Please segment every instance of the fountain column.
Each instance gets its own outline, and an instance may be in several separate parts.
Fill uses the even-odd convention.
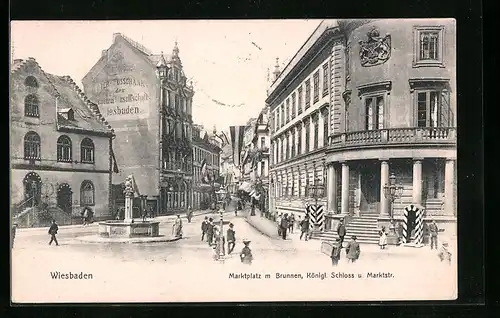
[[[132,200],[134,192],[132,185],[132,180],[128,177],[125,182],[125,188],[124,192],[125,196],[125,210],[124,223],[132,223],[133,219],[133,207]]]

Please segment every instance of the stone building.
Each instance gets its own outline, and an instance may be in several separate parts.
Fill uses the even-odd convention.
[[[110,218],[110,190],[112,181],[113,163],[112,145],[114,137],[114,132],[97,106],[88,99],[69,76],[59,76],[46,73],[32,57],[26,60],[14,60],[11,70],[10,105],[11,132],[10,139],[11,161],[11,201],[15,206],[15,211],[22,213],[32,212],[32,216],[41,211],[49,209],[60,224],[70,224],[77,215],[80,221],[80,214],[84,207],[88,207],[94,214],[94,220]],[[36,220],[32,219],[27,226],[36,225]],[[51,220],[39,220],[40,226]]]
[[[212,137],[211,139],[207,132],[201,127],[193,127],[193,136],[192,140],[193,144],[193,196],[192,209],[204,209],[209,208],[214,198],[214,192],[220,177],[220,162],[221,149]],[[215,130],[213,135],[216,135]]]
[[[191,85],[187,84],[187,78],[184,73],[178,47],[176,42],[171,55],[153,54],[143,46],[122,34],[114,33],[112,46],[102,51],[101,57],[82,80],[87,95],[96,102],[116,131],[116,160],[121,172],[115,177],[115,210],[124,203],[121,189],[124,179],[129,175],[133,175],[144,203],[159,214],[171,214],[183,210],[191,204],[192,192],[193,154],[191,142],[192,136],[192,102],[194,93]]]
[[[321,152],[322,167],[327,169],[325,203],[328,212],[326,228],[333,226],[340,217],[346,217],[349,223],[364,226],[348,229],[366,241],[376,240],[376,228],[403,221],[403,208],[412,203],[424,209],[424,221],[435,219],[448,235],[456,235],[456,98],[455,21],[441,19],[399,20],[351,20],[323,21],[273,85],[275,87],[268,100],[276,116],[285,116],[284,128],[282,118],[276,121],[274,139],[278,152],[282,143],[280,138],[294,122],[286,123],[287,115],[277,109],[294,89],[289,73],[302,72],[294,81],[310,76],[309,69],[323,63],[328,69],[329,92],[325,108],[330,115],[322,137],[325,148]],[[300,157],[287,160],[286,152],[301,147],[292,141],[293,149],[277,153],[277,159],[273,172],[279,186],[284,178],[279,172],[293,167]],[[384,193],[391,182],[402,190],[397,191],[391,207],[391,197]],[[307,54],[315,54],[316,59],[324,54],[327,62],[316,62]],[[312,49],[325,43],[322,50]]]

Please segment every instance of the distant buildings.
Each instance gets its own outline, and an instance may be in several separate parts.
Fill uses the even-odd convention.
[[[114,192],[113,196],[114,210],[122,206],[124,201],[122,188],[124,179],[129,175],[133,175],[142,198],[141,207],[146,204],[159,214],[172,214],[186,209],[192,202],[193,155],[192,140],[192,106],[194,92],[184,73],[178,47],[176,42],[171,55],[153,54],[141,45],[122,34],[114,33],[112,46],[102,52],[102,56],[82,80],[87,96],[98,104],[100,109],[115,129],[116,135],[115,155],[120,171],[114,179]]]
[[[10,139],[11,163],[11,198],[20,226],[47,225],[53,216],[60,224],[70,224],[76,216],[80,222],[80,214],[85,207],[90,208],[96,220],[110,218],[110,195],[112,180],[114,131],[108,123],[105,115],[87,97],[71,78],[45,73],[33,58],[25,60],[14,60],[11,70],[10,105],[11,132]],[[45,214],[45,220],[40,214],[42,210],[48,210],[50,214]]]

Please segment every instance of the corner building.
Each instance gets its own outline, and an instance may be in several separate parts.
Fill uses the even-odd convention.
[[[115,129],[116,137],[115,156],[120,172],[115,178],[114,209],[118,209],[124,202],[121,188],[127,175],[133,175],[144,204],[148,204],[158,214],[171,214],[184,209],[191,203],[193,162],[191,141],[192,137],[192,100],[194,93],[191,85],[187,85],[178,48],[176,43],[171,55],[153,54],[140,44],[120,33],[114,33],[113,42],[109,49],[102,51],[102,56],[82,80],[87,95],[98,104],[101,110]]]
[[[91,102],[69,76],[59,76],[46,73],[33,58],[14,60],[11,70],[10,116],[11,122],[10,134],[11,168],[11,200],[21,226],[42,226],[50,224],[50,218],[40,219],[40,212],[46,208],[59,224],[69,224],[80,221],[83,208],[90,208],[96,221],[111,218],[109,207],[112,178],[112,145],[114,137],[113,130],[95,104]]]
[[[455,20],[434,19],[420,20],[338,20],[326,28],[331,33],[335,43],[331,49],[330,101],[328,107],[331,112],[327,145],[324,151],[326,170],[326,204],[328,212],[325,226],[326,230],[333,228],[341,217],[345,217],[347,222],[361,226],[348,228],[351,234],[356,234],[360,240],[376,242],[376,229],[385,225],[388,229],[391,218],[398,222],[403,222],[404,207],[414,203],[424,209],[424,223],[435,219],[448,236],[456,235],[456,97]],[[395,199],[393,207],[384,192],[385,188],[392,180],[403,189]],[[314,33],[320,32],[324,21]]]

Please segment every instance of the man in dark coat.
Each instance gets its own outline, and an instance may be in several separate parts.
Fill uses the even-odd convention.
[[[204,241],[205,235],[207,231],[208,224],[209,222],[208,223],[208,218],[206,215],[205,218],[201,225],[201,229],[202,233],[201,241]],[[207,236],[208,238],[208,235]]]
[[[244,264],[248,264],[248,265],[252,264],[253,258],[253,256],[250,248],[249,247],[250,241],[248,240],[243,240],[244,245],[245,245],[240,254],[240,258],[242,263]]]
[[[337,266],[340,259],[340,256],[342,247],[340,244],[340,238],[337,238],[335,243],[333,244],[331,257],[333,266]]]
[[[301,230],[300,240],[302,240],[303,235],[305,234],[305,240],[308,241],[309,227],[309,217],[307,214],[304,219],[300,222],[300,226]]]
[[[357,238],[356,236],[352,236],[352,239],[348,244],[346,248],[346,254],[348,261],[352,262],[353,263],[359,258],[360,254],[360,248],[359,244],[356,240]]]
[[[288,215],[286,214],[282,217],[281,224],[281,232],[283,240],[286,240],[286,236],[288,228]]]
[[[227,238],[228,244],[227,242],[228,250],[228,254],[231,254],[235,246],[235,235],[234,226],[231,222],[229,225],[229,229],[227,231]]]
[[[340,239],[340,246],[342,246],[344,241],[344,238],[346,234],[346,228],[344,223],[344,219],[341,219],[339,224],[337,228],[337,233]]]
[[[53,220],[51,225],[48,231],[48,234],[51,235],[51,238],[49,242],[49,246],[54,241],[56,244],[57,247],[59,245],[57,240],[56,235],[58,231],[58,225],[57,225],[55,220]]]
[[[429,224],[429,229],[431,241],[431,249],[438,249],[438,245],[437,238],[439,230],[439,229],[435,220],[434,219],[430,225]]]
[[[212,245],[213,238],[214,234],[214,228],[213,219],[211,218],[209,218],[209,221],[206,228],[207,240],[208,244],[211,245]]]

